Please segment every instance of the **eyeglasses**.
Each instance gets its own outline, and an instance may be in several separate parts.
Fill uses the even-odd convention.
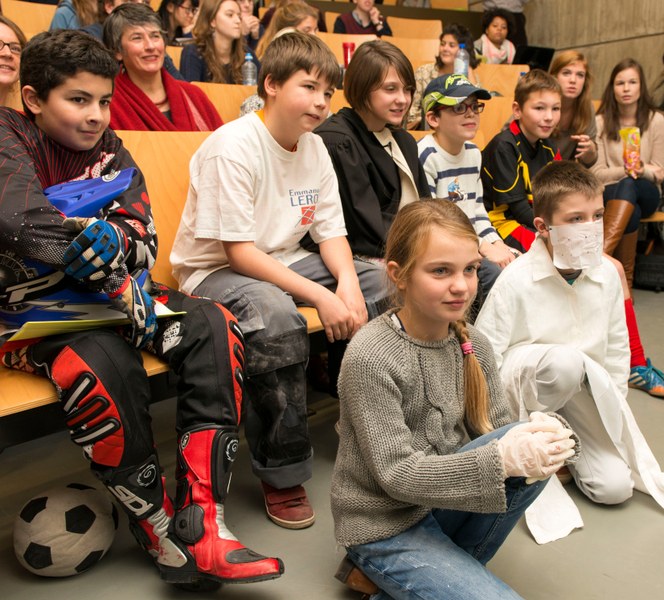
[[[180,8],[189,14],[194,15],[195,15],[198,9],[190,5],[191,6],[185,6],[181,4],[177,7]]]
[[[22,51],[22,48],[20,44],[16,42],[7,42],[0,40],[0,51],[2,50],[7,46],[12,54],[20,55]]]
[[[476,102],[471,104],[463,103],[458,104],[451,106],[441,106],[440,108],[443,110],[451,110],[454,114],[459,115],[465,115],[469,109],[476,114],[480,114],[485,109],[485,103]]]

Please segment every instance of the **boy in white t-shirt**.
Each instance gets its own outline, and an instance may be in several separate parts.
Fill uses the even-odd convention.
[[[322,140],[310,132],[326,118],[338,73],[338,63],[329,49],[315,37],[293,31],[273,40],[263,57],[257,92],[265,101],[265,109],[231,122],[214,132],[194,155],[190,167],[191,182],[189,194],[171,256],[175,276],[184,291],[220,301],[237,317],[246,339],[246,434],[251,452],[253,469],[262,482],[268,517],[282,527],[297,529],[310,526],[316,518],[301,484],[312,476],[312,452],[307,426],[305,367],[309,352],[306,321],[296,309],[296,302],[317,308],[329,342],[348,340],[367,319],[378,315],[386,297],[382,267],[353,260],[347,240],[336,175]],[[309,253],[299,244],[307,233],[318,246],[320,254]]]
[[[480,241],[480,253],[483,257],[478,274],[484,292],[488,293],[501,270],[514,259],[515,255],[503,241],[491,223],[483,203],[483,189],[480,173],[482,158],[480,149],[471,142],[479,128],[480,114],[484,108],[483,100],[491,100],[490,92],[475,86],[463,75],[454,74],[437,77],[426,86],[421,105],[433,134],[424,137],[418,143],[418,153],[433,197],[449,200],[457,204],[471,221]]]

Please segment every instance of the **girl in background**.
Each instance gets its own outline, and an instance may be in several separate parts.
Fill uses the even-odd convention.
[[[287,32],[296,30],[306,34],[316,35],[318,31],[319,10],[299,0],[294,1],[277,8],[272,19],[259,43],[257,50],[258,58],[262,57],[269,44],[277,37]],[[264,100],[256,94],[252,94],[243,101],[240,110],[240,116],[260,110],[264,107]]]
[[[556,140],[562,158],[568,160],[577,160],[586,167],[591,167],[597,159],[597,146],[595,141],[597,133],[594,108],[591,98],[591,90],[592,78],[585,56],[576,50],[568,50],[562,52],[555,57],[550,68],[550,72],[558,81],[561,87],[562,95],[561,115],[559,124],[552,137]]]
[[[194,23],[196,13],[198,9],[199,0],[162,0],[157,12],[162,22],[163,29],[166,33],[166,41],[167,45],[177,45],[179,39],[186,38],[191,38],[191,33]]]
[[[397,214],[388,237],[385,261],[387,273],[396,290],[401,305],[368,323],[352,338],[343,361],[339,383],[340,411],[338,452],[332,480],[332,503],[336,540],[346,548],[356,589],[374,594],[374,600],[440,599],[442,589],[445,597],[475,600],[519,599],[518,595],[484,566],[494,555],[526,509],[543,488],[545,480],[575,455],[573,435],[562,420],[540,413],[532,414],[530,422],[513,424],[492,351],[486,338],[463,320],[477,290],[478,239],[468,218],[453,202],[429,199],[405,207]]]
[[[604,251],[622,261],[630,287],[632,283],[639,223],[641,218],[648,217],[658,208],[661,201],[660,185],[664,179],[664,116],[655,109],[650,98],[642,67],[637,61],[628,58],[615,65],[603,94],[597,117],[597,134],[598,158],[592,169],[605,186],[604,195],[605,206],[604,221]],[[628,127],[638,127],[640,131],[640,159],[637,165],[626,165],[623,156],[623,144],[618,130]]]
[[[513,43],[507,39],[509,35],[514,29],[514,23],[510,13],[500,8],[496,8],[483,12],[481,24],[483,32],[482,36],[476,41],[474,46],[477,53],[481,55],[483,61],[490,64],[513,64],[516,49]]]
[[[57,29],[78,29],[84,26],[97,22],[98,6],[97,0],[61,0],[57,7],[49,28],[50,32]]]
[[[241,69],[245,59],[245,54],[249,52],[258,69],[260,65],[254,54],[245,45],[241,27],[241,11],[237,0],[203,0],[200,6],[200,11],[193,30],[194,43],[184,47],[181,58],[180,71],[185,79],[189,81],[242,84]]]
[[[256,53],[259,59],[262,57],[268,45],[274,38],[278,32],[286,28],[291,28],[304,33],[315,34],[318,32],[318,26],[319,10],[301,1],[294,1],[283,6],[277,9],[257,47]]]
[[[265,29],[256,15],[254,15],[254,0],[239,0],[241,12],[242,26],[242,35],[244,36],[247,47],[255,51],[260,39],[264,34]]]
[[[392,32],[386,19],[375,5],[375,0],[353,0],[355,6],[353,10],[338,16],[335,21],[333,29],[334,33],[351,34],[373,34],[379,36],[391,36]]]
[[[438,76],[454,73],[454,61],[458,52],[460,44],[464,44],[470,59],[468,79],[475,85],[479,87],[479,79],[474,70],[480,62],[475,55],[472,35],[466,27],[453,23],[444,27],[440,40],[439,54],[435,57],[435,62],[420,66],[415,72],[416,87],[414,92],[407,125],[408,129],[424,129],[425,123],[422,113],[421,101],[423,93],[429,83]]]

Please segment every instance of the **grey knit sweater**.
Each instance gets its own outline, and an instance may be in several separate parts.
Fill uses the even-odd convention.
[[[340,441],[332,482],[332,507],[337,541],[346,547],[387,538],[399,534],[420,520],[434,507],[485,513],[504,512],[506,508],[503,467],[496,442],[465,453],[455,453],[467,440],[464,418],[463,358],[458,340],[454,335],[440,341],[428,343],[411,338],[384,314],[361,329],[350,343],[344,358],[339,381],[340,413],[339,429]],[[504,398],[491,347],[483,334],[469,326],[473,346],[487,379],[491,400],[490,420],[496,428],[513,421]]]

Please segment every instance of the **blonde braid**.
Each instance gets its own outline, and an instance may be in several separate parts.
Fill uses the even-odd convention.
[[[478,434],[484,434],[494,430],[489,418],[489,394],[485,377],[478,360],[474,352],[465,321],[460,320],[452,324],[455,334],[460,343],[464,358],[465,419],[468,427]]]

